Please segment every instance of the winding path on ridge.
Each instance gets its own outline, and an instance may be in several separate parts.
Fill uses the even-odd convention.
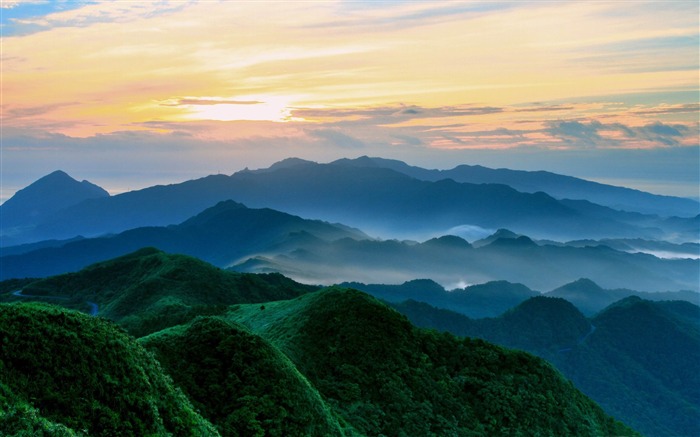
[[[26,298],[32,298],[49,299],[60,300],[65,301],[70,299],[66,297],[54,296],[32,295],[23,294],[23,290],[20,289],[10,293],[14,296]],[[89,301],[85,301],[90,308],[89,315],[93,316],[97,316],[99,309],[98,305],[96,303]]]

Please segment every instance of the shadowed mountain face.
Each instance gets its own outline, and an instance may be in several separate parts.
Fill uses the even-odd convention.
[[[0,234],[3,238],[2,246],[14,244],[16,234],[20,234],[25,229],[33,226],[43,221],[48,220],[59,211],[89,199],[107,198],[110,194],[98,186],[86,181],[78,182],[63,171],[57,171],[45,176],[18,192],[0,206],[0,215],[2,219],[2,227]]]
[[[420,180],[389,168],[346,165],[342,163],[320,164],[293,160],[283,162],[261,171],[242,171],[229,176],[217,175],[173,185],[153,187],[106,198],[90,199],[62,209],[12,236],[15,243],[35,242],[39,240],[72,238],[77,235],[90,236],[119,232],[136,227],[169,225],[181,222],[217,202],[228,199],[235,199],[252,207],[268,207],[295,214],[356,226],[378,235],[407,237],[440,235],[449,229],[462,226],[474,226],[490,229],[505,227],[537,238],[568,239],[618,237],[657,237],[696,229],[684,217],[670,221],[637,213],[624,213],[585,202],[562,202],[541,191],[531,193],[521,192],[506,185],[459,182],[452,179]]]
[[[599,403],[609,412],[647,435],[660,436],[696,436],[700,431],[700,378],[695,370],[700,359],[699,307],[690,303],[677,301],[651,302],[635,297],[629,297],[610,306],[589,321],[570,303],[560,298],[534,297],[496,318],[475,320],[444,309],[438,309],[421,302],[409,301],[393,305],[416,325],[483,339],[506,346],[525,350],[540,356],[552,363],[581,390]]]

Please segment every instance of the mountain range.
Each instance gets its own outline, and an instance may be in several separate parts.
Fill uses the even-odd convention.
[[[90,264],[125,254],[149,245],[170,252],[191,255],[221,267],[244,272],[279,272],[303,282],[329,284],[348,281],[364,282],[401,283],[416,278],[428,278],[454,289],[460,282],[481,283],[497,280],[520,282],[535,290],[549,290],[585,276],[608,288],[628,288],[642,291],[685,290],[697,291],[700,278],[700,259],[664,259],[645,254],[623,252],[601,245],[583,247],[537,243],[530,238],[501,229],[489,237],[475,242],[477,248],[458,236],[444,236],[422,242],[372,239],[359,230],[342,225],[306,219],[266,208],[254,209],[232,201],[224,201],[177,225],[131,229],[116,235],[79,239],[32,250],[36,245],[23,246],[28,252],[0,257],[0,278],[43,277],[77,270]]]
[[[422,302],[406,301],[393,305],[416,325],[485,340],[509,347],[528,351],[548,360],[585,393],[598,402],[608,411],[621,418],[645,435],[656,436],[691,436],[700,434],[700,376],[693,370],[700,357],[700,307],[687,302],[677,301],[652,302],[635,296],[628,297],[610,305],[589,320],[571,303],[561,298],[540,296],[531,298],[497,317],[475,320],[445,309],[439,309]]]
[[[542,191],[523,192],[502,183],[485,183],[488,179],[459,182],[454,179],[425,180],[417,178],[399,164],[392,166],[362,165],[369,160],[375,164],[383,160],[362,159],[321,164],[300,160],[284,161],[262,170],[244,170],[229,176],[217,175],[166,186],[157,186],[112,196],[89,198],[77,203],[67,202],[47,216],[32,216],[24,211],[44,208],[40,204],[53,196],[44,190],[40,200],[11,199],[0,206],[0,216],[21,217],[21,226],[12,221],[3,224],[1,231],[3,246],[120,232],[137,227],[177,224],[220,201],[232,199],[255,208],[272,208],[289,213],[357,227],[378,236],[399,238],[442,235],[449,229],[468,226],[484,229],[506,228],[538,238],[549,238],[561,241],[586,238],[673,238],[679,241],[698,241],[697,230],[699,223],[697,202],[643,193],[643,201],[636,201],[640,208],[621,211],[593,203],[595,189],[586,191],[585,187],[600,187],[580,181],[574,200],[558,199]],[[691,205],[684,209],[666,208],[663,216],[640,213],[649,202],[665,206],[667,202]],[[525,179],[532,178],[531,173],[516,173]],[[675,212],[684,213],[683,217],[667,218]],[[36,182],[24,190],[37,191]],[[553,183],[540,188],[551,189],[558,184]],[[395,170],[397,166],[403,168],[407,173]],[[621,189],[623,193],[640,193]]]
[[[421,169],[399,161],[363,157],[320,164],[293,158],[260,170],[248,170],[114,195],[57,171],[26,187],[0,207],[0,434],[114,435],[637,435],[606,412],[650,436],[700,435],[700,382],[694,367],[700,356],[700,209],[698,202],[615,187],[544,172],[526,172],[461,165],[451,170]],[[451,332],[445,335],[411,326],[415,325]],[[578,391],[567,379],[602,406],[604,410]]]
[[[566,300],[575,306],[577,310],[588,316],[593,316],[605,308],[622,299],[633,296],[656,302],[663,301],[684,301],[700,306],[700,293],[687,291],[671,292],[643,292],[627,289],[604,289],[589,279],[583,278],[544,293],[532,290],[524,285],[505,281],[494,281],[451,290],[447,290],[432,280],[412,280],[399,285],[381,284],[367,284],[356,282],[343,283],[342,285],[363,291],[389,303],[396,304],[407,301],[421,302],[440,309],[445,309],[468,317],[472,319],[493,318],[535,296],[558,297]]]
[[[449,170],[434,170],[408,165],[402,161],[363,156],[355,159],[341,159],[332,163],[360,167],[374,167],[391,169],[420,180],[433,181],[451,179],[460,182],[479,184],[502,184],[510,186],[519,191],[528,193],[545,192],[558,199],[585,200],[617,210],[664,216],[676,216],[685,217],[696,216],[700,211],[700,204],[695,200],[670,196],[656,195],[641,191],[622,187],[608,185],[545,171],[528,171],[505,169],[493,169],[477,165],[459,165]]]
[[[609,416],[543,360],[522,352],[511,351],[480,341],[415,328],[404,317],[365,293],[343,288],[312,289],[279,276],[244,275],[223,272],[196,259],[148,249],[96,265],[77,273],[52,277],[0,296],[3,301],[44,299],[60,304],[88,298],[98,305],[98,318],[44,303],[0,303],[0,325],[4,352],[0,356],[0,433],[33,433],[40,428],[55,435],[132,435],[155,434],[192,435],[482,435],[530,433],[572,435],[638,435]],[[198,308],[183,317],[176,307]],[[141,316],[159,323],[138,323]]]

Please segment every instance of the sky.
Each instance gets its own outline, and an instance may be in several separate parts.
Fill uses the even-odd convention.
[[[321,162],[366,155],[392,158],[428,168],[450,168],[462,164],[551,171],[663,194],[700,197],[699,113],[700,109],[699,8],[698,1],[485,1],[136,1],[0,0],[1,63],[0,202],[44,175],[60,168],[79,180],[88,179],[114,194],[159,183],[174,183],[211,174],[265,167],[290,156]]]

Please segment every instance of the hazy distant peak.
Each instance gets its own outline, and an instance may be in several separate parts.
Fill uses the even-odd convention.
[[[603,289],[598,284],[591,280],[587,278],[581,278],[575,281],[558,288],[557,290],[565,290],[563,289],[574,291],[602,291]]]
[[[433,238],[424,242],[423,245],[428,247],[432,246],[439,247],[451,247],[457,249],[465,249],[473,247],[469,242],[462,238],[458,236],[452,235],[446,235],[437,238]]]
[[[102,188],[85,180],[79,182],[61,170],[56,170],[18,191],[2,205],[3,229],[8,229],[14,226],[30,226],[59,211],[89,199],[109,197],[109,193]]]
[[[495,242],[498,240],[516,239],[522,236],[513,232],[507,229],[501,228],[489,236],[480,240],[474,241],[473,245],[476,247],[481,247],[486,246]]]
[[[246,205],[230,200],[226,200],[217,203],[217,204],[205,210],[182,223],[183,226],[195,226],[205,224],[222,214],[232,211],[237,211],[247,209]]]
[[[73,178],[65,172],[61,170],[57,170],[47,175],[42,177],[19,192],[27,190],[31,191],[41,188],[57,190],[70,189],[74,189],[79,186],[86,190],[90,191],[99,196],[109,196],[108,192],[102,188],[86,180],[78,181]]]
[[[291,168],[303,165],[310,165],[317,164],[316,162],[294,157],[290,157],[277,162],[271,165],[267,170],[275,170],[285,168]]]

